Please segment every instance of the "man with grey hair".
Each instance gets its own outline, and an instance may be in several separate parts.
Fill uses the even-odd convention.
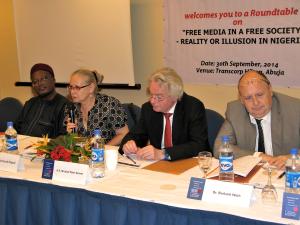
[[[207,125],[204,106],[202,102],[194,97],[187,95],[183,90],[183,82],[177,73],[172,68],[163,68],[153,73],[150,77],[147,90],[149,97],[149,101],[143,104],[141,112],[141,117],[138,123],[124,138],[119,149],[121,153],[130,154],[137,154],[137,157],[142,159],[169,160],[175,160],[197,156],[200,151],[209,150],[207,129]]]
[[[252,154],[259,156],[266,161],[280,169],[284,167],[286,161],[289,156],[290,148],[300,148],[300,100],[278,93],[272,91],[272,87],[269,80],[263,73],[254,70],[250,70],[241,77],[238,84],[239,100],[228,103],[226,113],[226,119],[220,130],[215,142],[214,151],[216,156],[218,153],[218,149],[221,144],[221,136],[228,135],[231,137],[231,144],[233,145],[235,157],[239,157]]]

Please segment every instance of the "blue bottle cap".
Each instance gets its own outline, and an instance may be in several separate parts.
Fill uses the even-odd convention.
[[[7,127],[13,127],[13,122],[12,121],[8,121],[7,123]]]
[[[290,150],[290,154],[293,155],[297,155],[298,153],[298,149],[297,148],[293,148]]]
[[[95,129],[93,133],[95,135],[99,135],[100,137],[101,133],[100,129]]]
[[[225,135],[221,137],[222,142],[228,142],[230,140],[229,136]]]

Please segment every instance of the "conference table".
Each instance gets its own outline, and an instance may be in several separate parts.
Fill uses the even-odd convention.
[[[25,170],[17,172],[10,172],[0,171],[0,225],[17,225],[21,224],[40,225],[77,225],[94,225],[98,224],[121,225],[160,225],[176,224],[180,225],[235,224],[300,224],[299,221],[281,218],[281,208],[284,183],[284,178],[272,180],[278,191],[278,202],[270,205],[263,204],[260,197],[261,189],[255,187],[251,206],[247,208],[231,206],[225,203],[215,204],[187,198],[188,189],[191,177],[201,177],[200,167],[195,166],[178,175],[169,173],[153,171],[143,168],[143,164],[140,168],[119,164],[116,171],[107,172],[104,178],[91,180],[85,185],[78,185],[50,180],[41,178],[42,160],[30,160],[24,158]],[[251,179],[250,183],[265,184],[267,180],[264,170],[259,170]],[[38,139],[37,138],[18,135],[20,151]],[[153,163],[146,160],[144,166]],[[170,166],[174,165],[170,161]]]

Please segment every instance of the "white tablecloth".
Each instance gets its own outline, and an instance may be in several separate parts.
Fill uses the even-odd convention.
[[[193,209],[198,209],[210,211],[221,212],[234,215],[253,219],[288,224],[300,224],[298,221],[281,218],[281,214],[282,196],[284,188],[284,178],[278,179],[274,176],[273,183],[277,187],[278,197],[278,202],[273,205],[263,205],[260,198],[261,189],[256,189],[253,198],[253,202],[250,208],[244,208],[236,207],[220,204],[213,204],[186,198],[191,177],[201,177],[200,169],[197,166],[179,175],[174,175],[165,173],[155,172],[149,170],[122,165],[118,165],[117,171],[107,172],[105,177],[100,179],[94,179],[86,185],[76,185],[65,183],[54,183],[57,185],[80,188],[96,192],[100,192],[118,196],[122,196],[134,199],[159,203],[172,206]],[[0,171],[0,177],[20,179],[52,184],[53,181],[41,178],[42,160],[36,160],[32,162],[28,159],[24,159],[25,165],[25,170],[17,173]],[[37,138],[23,136],[19,135],[19,147],[20,151],[37,140]],[[263,185],[267,182],[267,176],[262,169],[253,177],[250,183],[257,183]]]

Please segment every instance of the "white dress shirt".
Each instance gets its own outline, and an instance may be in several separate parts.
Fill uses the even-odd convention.
[[[269,155],[273,156],[272,142],[271,127],[271,112],[270,112],[262,118],[261,119],[261,124],[263,131],[264,138],[265,152],[268,156]],[[255,125],[256,127],[256,145],[255,150],[257,153],[258,149],[258,139],[259,135],[258,133],[258,129],[255,118],[251,115],[249,113],[251,123]]]

